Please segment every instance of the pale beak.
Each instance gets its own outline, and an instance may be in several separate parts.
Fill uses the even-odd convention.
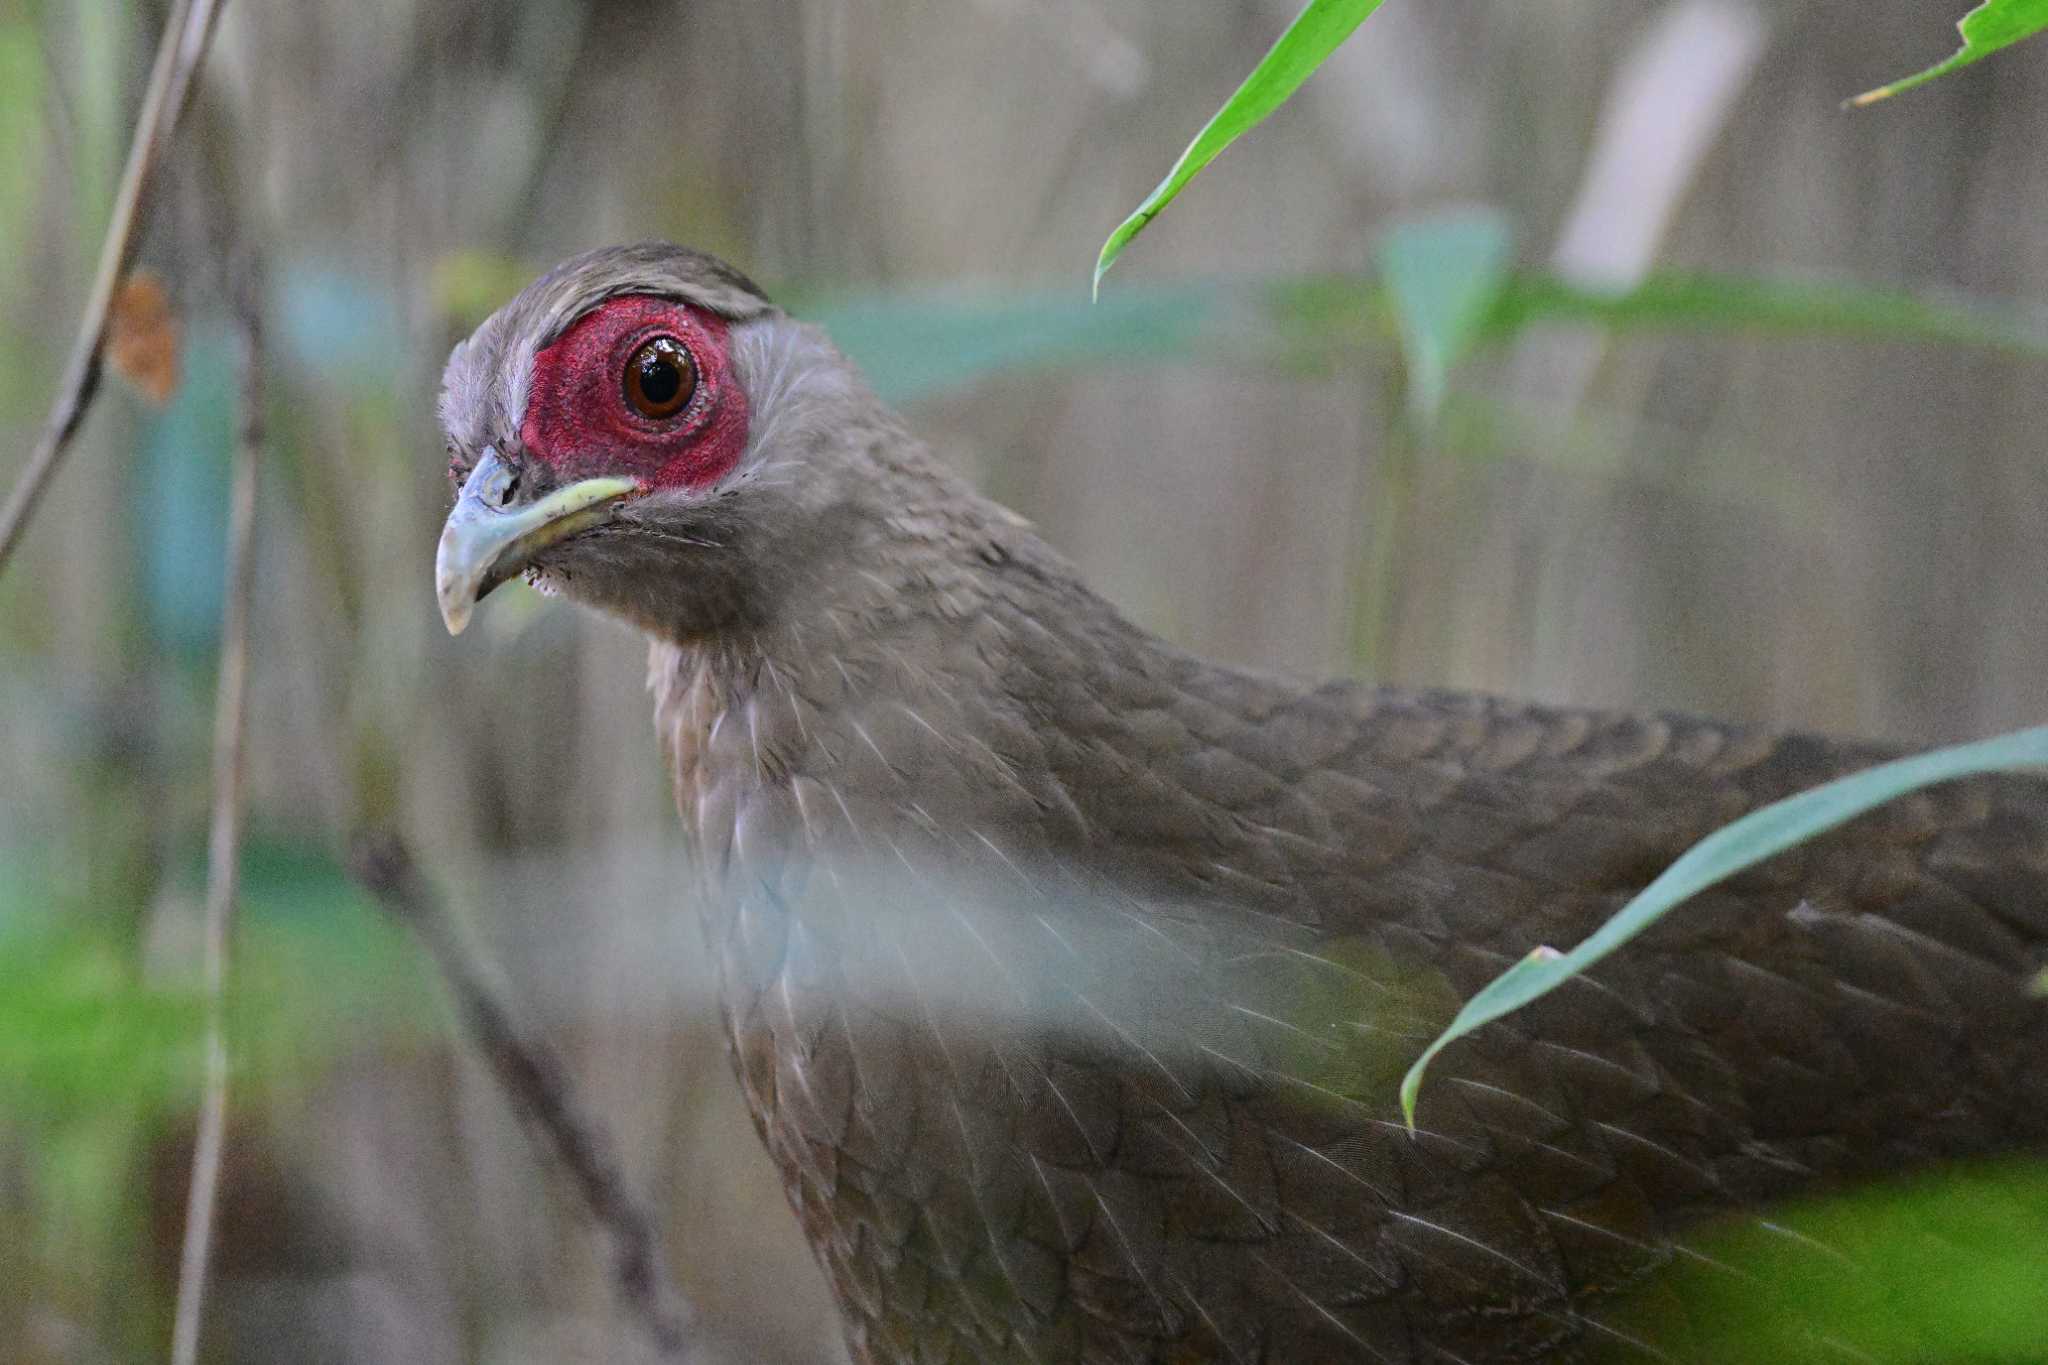
[[[462,632],[476,604],[502,583],[519,574],[543,549],[608,520],[616,503],[640,491],[633,480],[607,477],[586,479],[560,488],[529,504],[516,505],[518,473],[488,446],[463,486],[441,534],[436,560],[436,589],[442,616],[451,635]]]

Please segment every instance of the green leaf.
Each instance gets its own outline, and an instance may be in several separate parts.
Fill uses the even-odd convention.
[[[1486,340],[1503,340],[1529,325],[1542,322],[1588,322],[1611,328],[1747,330],[1786,334],[1843,334],[1871,339],[1970,345],[2048,357],[2048,330],[2008,306],[1983,300],[1932,298],[1869,285],[1660,271],[1625,291],[1586,288],[1543,274],[1517,274],[1506,283],[1485,326]]]
[[[1412,1128],[1417,1094],[1427,1065],[1445,1046],[1535,1000],[1619,948],[1689,897],[1775,854],[1810,839],[1900,795],[1934,783],[1985,772],[2048,765],[2048,725],[1888,762],[1763,807],[1721,828],[1692,847],[1595,932],[1567,954],[1540,946],[1471,998],[1407,1072],[1400,1091],[1404,1115]]]
[[[1951,57],[1919,73],[1862,94],[1848,102],[1852,107],[1864,107],[1966,67],[2000,50],[2048,28],[2048,0],[1986,0],[1958,23],[1964,45]]]
[[[1283,104],[1312,72],[1378,7],[1382,0],[1311,0],[1238,89],[1196,136],[1163,180],[1111,234],[1100,251],[1092,286],[1098,296],[1103,276],[1127,244],[1223,150]]]
[[[1495,210],[1479,209],[1398,225],[1383,242],[1378,259],[1406,356],[1411,405],[1419,415],[1432,416],[1442,404],[1451,370],[1479,338],[1508,283],[1513,234],[1505,218]]]

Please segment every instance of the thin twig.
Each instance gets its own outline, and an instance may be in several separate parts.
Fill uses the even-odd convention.
[[[244,769],[248,641],[253,579],[253,528],[264,438],[264,370],[256,287],[249,283],[240,308],[241,356],[240,427],[235,451],[227,551],[227,577],[216,701],[204,951],[204,987],[206,995],[206,1072],[190,1179],[173,1336],[172,1365],[192,1365],[196,1361],[225,1128],[228,1069],[223,1024],[224,999],[236,905]]]
[[[97,269],[66,370],[37,445],[0,514],[0,574],[4,572],[34,510],[67,450],[98,388],[104,344],[114,295],[138,248],[141,214],[176,126],[189,100],[194,75],[206,52],[219,11],[220,0],[173,0],[141,107],[129,155],[115,198]]]
[[[457,928],[396,834],[383,833],[360,837],[350,855],[353,874],[390,915],[409,926],[431,953],[455,996],[474,1040],[516,1108],[541,1128],[612,1244],[615,1290],[664,1359],[682,1360],[691,1314],[670,1280],[657,1222],[632,1190],[602,1127],[577,1106],[559,1058],[539,1039],[523,1036]]]

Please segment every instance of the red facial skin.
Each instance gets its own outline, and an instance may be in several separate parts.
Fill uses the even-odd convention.
[[[737,464],[745,449],[749,418],[747,396],[732,374],[728,352],[729,326],[725,319],[683,303],[644,295],[614,297],[597,306],[536,355],[529,397],[519,435],[528,454],[554,471],[564,483],[599,475],[632,477],[645,493],[668,489],[704,490],[716,484]],[[680,411],[665,419],[647,419],[626,402],[623,379],[628,361],[643,344],[660,336],[679,340],[695,362],[698,377],[694,394]]]

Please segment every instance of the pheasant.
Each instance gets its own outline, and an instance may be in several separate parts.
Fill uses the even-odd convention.
[[[1688,718],[1549,707],[1452,692],[1296,682],[1198,660],[1128,623],[1019,517],[978,494],[915,439],[819,330],[786,316],[738,271],[700,252],[654,242],[581,254],[541,277],[453,349],[439,402],[457,494],[437,551],[438,602],[451,632],[513,575],[622,619],[648,636],[655,721],[692,855],[693,878],[737,1080],[864,1362],[1376,1362],[1688,1357],[1686,1313],[1642,1308],[1706,1230],[1772,1201],[1953,1158],[2041,1148],[2048,1137],[2048,1010],[2027,991],[2048,947],[2048,784],[2022,776],[1975,779],[1918,792],[1709,892],[1583,979],[1453,1047],[1438,1061],[1411,1132],[1396,1106],[1397,1078],[1464,997],[1536,945],[1576,942],[1692,842],[1751,808],[1888,756],[1882,748]]]

